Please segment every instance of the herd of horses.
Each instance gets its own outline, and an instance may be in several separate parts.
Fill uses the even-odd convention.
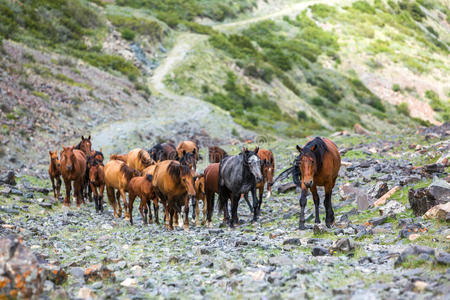
[[[237,212],[240,199],[243,197],[253,215],[252,221],[256,222],[260,214],[264,190],[267,185],[267,198],[271,198],[272,186],[275,181],[284,179],[292,175],[294,182],[301,188],[299,229],[305,229],[305,212],[307,192],[309,188],[313,196],[315,207],[315,222],[320,224],[319,213],[319,197],[317,193],[317,186],[324,186],[325,194],[326,225],[330,227],[334,221],[334,214],[331,203],[331,194],[339,172],[341,161],[338,149],[332,141],[326,138],[317,137],[311,140],[302,148],[297,145],[298,155],[295,159],[292,166],[284,171],[274,180],[275,165],[274,156],[271,151],[257,147],[253,150],[244,147],[238,155],[228,155],[226,151],[217,146],[209,146],[209,164],[202,173],[197,173],[197,163],[201,158],[197,144],[192,141],[183,141],[176,146],[169,142],[157,144],[147,151],[140,148],[134,149],[125,154],[113,154],[105,164],[103,153],[92,149],[91,137],[82,138],[76,146],[63,147],[58,156],[58,151],[49,151],[50,159],[49,173],[55,198],[59,199],[61,188],[61,176],[64,182],[66,194],[63,201],[63,206],[70,206],[70,199],[73,181],[73,194],[78,207],[88,199],[95,202],[96,212],[104,212],[103,197],[105,186],[109,203],[112,207],[115,217],[120,218],[124,209],[124,218],[133,224],[133,204],[137,197],[141,198],[139,209],[144,224],[153,223],[151,204],[153,204],[154,220],[159,225],[159,204],[163,205],[165,226],[172,231],[184,209],[184,229],[189,230],[189,206],[193,205],[192,218],[199,227],[199,202],[203,201],[203,217],[202,224],[212,228],[212,217],[215,205],[215,194],[218,194],[219,211],[223,211],[223,221],[228,222],[231,227],[239,223]],[[249,191],[252,196],[252,204],[248,199]],[[231,202],[231,217],[229,211],[229,202]]]

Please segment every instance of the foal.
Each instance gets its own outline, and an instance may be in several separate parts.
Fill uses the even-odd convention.
[[[147,217],[146,213],[143,213],[144,203],[149,205],[147,206],[150,207],[150,200],[155,197],[153,189],[152,180],[153,175],[146,175],[132,178],[128,184],[129,202],[130,222],[133,226],[133,207],[134,201],[137,196],[141,198],[141,204],[139,208],[144,224],[147,224]],[[156,219],[158,219],[158,204],[154,205],[154,210]],[[153,224],[151,209],[148,209],[149,218],[149,222]]]
[[[53,192],[54,194],[55,200],[59,200],[58,199],[60,195],[61,183],[61,170],[60,161],[58,157],[57,151],[49,151],[50,159],[50,163],[48,171],[52,185]],[[56,187],[55,184],[55,179],[56,181]]]
[[[105,183],[105,179],[104,168],[103,163],[99,161],[93,157],[90,157],[88,161],[89,175],[89,181],[90,187],[94,194],[94,197],[96,212],[103,212],[104,208],[103,207],[103,198]]]

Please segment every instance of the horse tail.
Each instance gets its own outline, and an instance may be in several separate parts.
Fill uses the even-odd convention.
[[[138,153],[138,160],[141,162],[144,167],[148,167],[149,166],[153,163],[153,161],[150,156],[145,150],[141,149]]]

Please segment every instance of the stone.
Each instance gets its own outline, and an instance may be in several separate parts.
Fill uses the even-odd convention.
[[[283,241],[283,245],[295,245],[300,246],[301,244],[301,240],[298,238],[290,238],[288,239],[287,239]]]
[[[389,198],[396,192],[399,190],[400,190],[400,188],[399,186],[395,186],[385,194],[377,200],[375,201],[373,205],[376,207],[382,205],[384,205]]]
[[[77,298],[84,299],[84,300],[95,299],[96,297],[95,293],[89,288],[87,287],[81,287],[77,294]]]
[[[72,276],[79,279],[81,278],[84,282],[84,270],[80,267],[72,267],[71,269],[70,267],[69,274]]]
[[[399,256],[395,262],[395,266],[401,265],[400,264],[404,261],[405,261],[408,256],[417,256],[423,253],[434,257],[435,251],[433,248],[428,247],[419,245],[412,245],[407,248],[401,252]]]
[[[315,246],[317,247],[313,247],[311,252],[313,256],[322,256],[327,255],[329,254],[329,250],[323,247]]]
[[[411,188],[408,192],[408,194],[409,202],[413,211],[413,213],[417,216],[421,216],[427,212],[428,210],[434,206],[439,204],[432,194],[431,195],[428,189],[424,188],[420,188],[415,190]]]
[[[450,202],[446,203],[437,205],[429,209],[423,216],[424,219],[436,219],[440,220],[445,221],[449,219],[450,211]]]
[[[12,185],[16,185],[15,176],[15,174],[13,170],[10,170],[5,173],[7,174],[2,174],[2,176],[0,178],[0,183],[5,184]]]
[[[377,199],[381,197],[389,191],[389,189],[387,183],[383,182],[377,182],[376,184],[369,189],[368,193],[370,198],[375,199]]]
[[[368,197],[369,196],[365,193],[357,193],[356,196],[356,200],[359,212],[360,211],[366,210],[368,209],[370,205]]]
[[[323,233],[327,232],[327,229],[325,225],[321,224],[314,224],[313,231],[315,235],[323,234]]]
[[[288,266],[293,264],[292,260],[289,256],[283,255],[279,255],[281,256],[277,256],[269,258],[269,263],[270,265],[281,266]]]
[[[65,282],[68,276],[66,272],[63,270],[61,266],[59,266],[51,264],[48,264],[44,265],[44,269],[46,269],[47,273],[47,279],[54,283],[55,284],[59,285]]]
[[[445,165],[444,164],[436,163],[432,163],[434,164],[429,164],[424,166],[422,169],[422,173],[426,174],[427,175],[431,175],[437,173],[444,173],[445,169]]]
[[[52,208],[52,204],[51,203],[43,202],[38,204],[40,205],[38,206],[44,207],[42,208],[50,209]]]
[[[440,264],[447,265],[447,266],[450,265],[450,254],[446,252],[441,251],[441,252],[436,253],[435,256],[436,262]]]
[[[348,252],[354,250],[354,244],[347,238],[340,238],[333,243],[330,250],[335,251]]]
[[[414,282],[414,291],[420,293],[424,291],[428,287],[428,283],[427,283],[423,281],[418,280]]]
[[[137,280],[133,278],[127,278],[119,284],[122,286],[127,287],[136,287],[137,285]]]
[[[141,266],[137,265],[135,267],[134,265],[131,269],[131,270],[135,276],[142,276],[142,272],[143,270]]]
[[[445,181],[445,180],[434,177],[433,181],[432,182],[428,188],[429,193],[440,203],[445,203],[450,202],[450,184]]]
[[[38,297],[43,291],[46,278],[46,270],[40,265],[38,260],[31,250],[23,245],[21,238],[14,236],[10,236],[0,239],[0,298],[8,299],[12,294],[14,298],[25,298]]]
[[[406,209],[406,207],[398,201],[392,200],[388,202],[387,203],[387,204],[379,208],[380,215],[384,215],[387,216],[395,214],[399,214],[405,211]]]
[[[368,221],[369,224],[375,227],[376,226],[383,224],[387,220],[387,216],[381,216],[379,217],[373,218]]]
[[[413,241],[419,238],[420,236],[420,234],[412,233],[414,234],[410,234],[408,238],[410,241]]]
[[[101,264],[96,264],[86,268],[83,274],[84,278],[87,282],[91,282],[101,280],[112,279],[113,281],[115,280],[115,276],[113,272],[106,266],[100,263]]]

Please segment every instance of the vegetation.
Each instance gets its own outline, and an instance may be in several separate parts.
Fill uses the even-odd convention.
[[[406,116],[410,116],[410,113],[409,108],[407,104],[403,102],[396,106],[396,110],[397,108],[398,113],[402,114]]]

